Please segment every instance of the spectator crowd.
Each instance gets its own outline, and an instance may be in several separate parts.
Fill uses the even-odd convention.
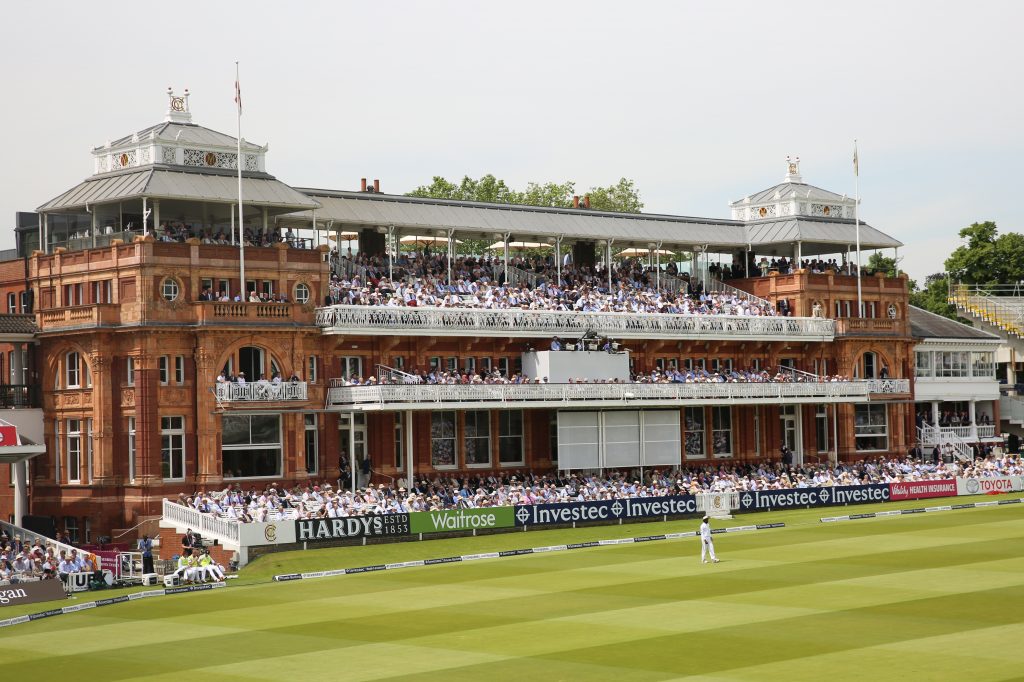
[[[578,473],[543,475],[519,472],[506,472],[459,477],[439,475],[418,481],[410,488],[382,483],[354,490],[336,489],[326,482],[285,488],[272,483],[263,488],[230,487],[220,491],[178,495],[178,504],[240,522],[311,518],[331,518],[395,513],[653,497],[711,492],[760,491],[829,486],[844,486],[946,479],[959,476],[971,478],[1024,474],[1024,463],[1020,456],[996,453],[970,463],[929,462],[919,458],[880,458],[832,465],[759,463],[649,470],[605,475]]]

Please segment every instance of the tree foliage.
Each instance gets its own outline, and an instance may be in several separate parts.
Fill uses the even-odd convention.
[[[897,262],[895,258],[886,256],[876,250],[869,258],[866,267],[869,272],[873,273],[880,272],[884,272],[887,277],[896,277]]]
[[[1024,235],[1011,232],[999,234],[997,226],[994,222],[987,221],[980,223],[975,223],[961,230],[959,236],[967,242],[956,248],[945,262],[946,270],[953,281],[972,284],[1015,284],[1024,281]]]
[[[422,185],[409,192],[408,196],[483,202],[566,208],[572,206],[572,197],[577,194],[575,181],[553,182],[529,182],[524,190],[515,190],[490,173],[476,180],[466,175],[458,184],[436,175],[428,185]],[[616,212],[638,212],[644,207],[638,191],[632,179],[622,178],[617,182],[605,187],[595,186],[583,194],[590,196],[592,210]]]
[[[915,281],[910,281],[910,293],[909,300],[910,304],[936,314],[970,325],[970,321],[958,315],[956,307],[949,303],[948,297],[949,289],[949,279],[947,273],[936,273],[926,277],[923,288],[919,288]]]

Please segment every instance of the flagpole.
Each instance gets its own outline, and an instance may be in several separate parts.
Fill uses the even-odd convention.
[[[239,62],[236,60],[236,83],[237,139],[237,159],[236,163],[238,184],[238,217],[240,269],[240,301],[245,302],[248,297],[246,286],[244,244],[243,197],[242,172],[243,162],[241,150],[241,117],[242,109],[239,74]]]
[[[855,232],[857,255],[857,286],[858,316],[864,318],[864,310],[862,296],[862,285],[861,256],[860,233],[859,208],[860,197],[859,196],[859,162],[857,145],[857,141],[855,138],[854,166],[855,176]]]

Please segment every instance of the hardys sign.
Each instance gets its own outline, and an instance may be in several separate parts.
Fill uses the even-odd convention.
[[[10,606],[62,599],[67,597],[61,580],[41,580],[0,586],[0,607]]]
[[[839,506],[847,504],[857,504],[890,501],[890,490],[888,484],[878,484],[859,486],[840,486],[790,489],[740,493],[740,510],[745,512],[778,509],[829,506]]]
[[[637,498],[558,504],[548,504],[514,507],[515,526],[566,524],[578,522],[596,522],[620,519],[697,514],[697,501],[693,495],[645,498]]]
[[[410,531],[409,513],[401,513],[377,516],[362,516],[338,518],[304,519],[295,521],[295,540],[300,542],[365,537],[396,536],[408,535]]]
[[[465,509],[414,513],[410,514],[410,530],[412,534],[423,533],[434,533],[496,528],[505,528],[513,526],[513,507],[493,507],[491,508]]]

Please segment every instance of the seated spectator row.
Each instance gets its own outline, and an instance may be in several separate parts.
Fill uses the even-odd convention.
[[[965,465],[954,463],[930,463],[920,459],[874,459],[831,465],[744,464],[611,473],[605,476],[582,473],[546,475],[518,472],[502,472],[461,478],[437,476],[416,482],[411,488],[382,484],[354,490],[336,490],[327,482],[284,489],[273,483],[262,489],[230,487],[220,491],[179,495],[178,504],[238,522],[257,522],[309,518],[329,518],[410,512],[666,496],[710,492],[751,491],[947,479],[959,476],[970,478],[1024,474],[1024,463],[1019,456],[999,453]]]

